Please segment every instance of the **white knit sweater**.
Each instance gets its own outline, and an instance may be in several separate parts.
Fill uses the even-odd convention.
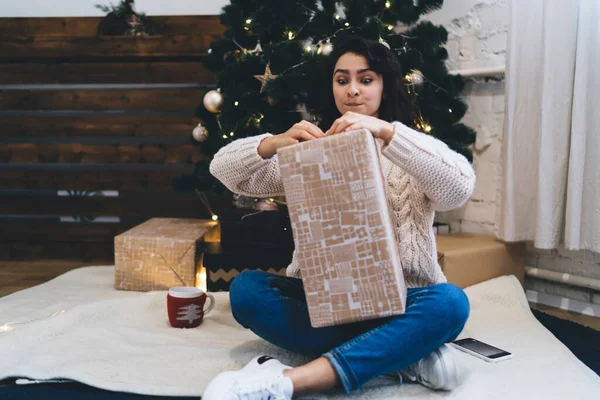
[[[421,287],[447,281],[437,261],[436,243],[433,228],[434,211],[444,211],[459,207],[469,199],[475,185],[475,173],[466,158],[448,148],[446,144],[432,137],[412,129],[398,122],[394,122],[395,133],[390,143],[382,148],[382,169],[387,181],[387,189],[393,210],[393,220],[399,242],[400,251],[407,287]],[[253,197],[268,197],[285,195],[279,169],[277,156],[264,160],[257,151],[260,142],[271,134],[265,134],[237,140],[219,150],[210,165],[210,172],[232,192]],[[287,271],[288,276],[301,277],[295,254]]]

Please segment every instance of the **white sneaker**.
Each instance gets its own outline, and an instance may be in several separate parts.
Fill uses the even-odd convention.
[[[251,360],[248,364],[238,371],[229,371],[218,374],[209,384],[206,388],[201,398],[203,400],[291,400],[293,393],[293,384],[291,379],[283,375],[283,371],[292,368],[283,364],[277,360],[268,356],[259,356]]]
[[[455,351],[451,346],[443,345],[429,355],[399,372],[402,377],[412,382],[418,382],[432,389],[451,390],[458,386],[460,382],[460,369],[456,360]]]

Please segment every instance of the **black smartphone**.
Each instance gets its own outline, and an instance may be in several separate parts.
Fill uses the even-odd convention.
[[[513,356],[511,353],[483,342],[477,340],[473,338],[466,338],[452,341],[451,343],[457,349],[489,362],[497,362],[509,359]]]

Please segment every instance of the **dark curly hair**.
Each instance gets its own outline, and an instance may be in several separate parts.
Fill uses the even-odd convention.
[[[382,99],[379,110],[379,118],[386,121],[398,121],[412,127],[414,118],[414,110],[405,88],[401,66],[396,57],[384,44],[357,36],[345,36],[334,42],[334,49],[322,65],[324,70],[322,76],[320,99],[321,119],[318,125],[323,129],[328,129],[335,120],[341,116],[335,104],[332,83],[333,72],[338,59],[346,53],[351,53],[362,56],[366,59],[370,69],[382,76],[383,80],[383,90]]]

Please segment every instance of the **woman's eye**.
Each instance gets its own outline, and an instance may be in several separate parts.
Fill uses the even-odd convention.
[[[340,78],[335,81],[340,85],[344,85],[348,83],[348,80],[343,78]],[[369,84],[373,82],[373,79],[371,78],[363,78],[365,79],[361,79],[361,83],[364,84]]]

